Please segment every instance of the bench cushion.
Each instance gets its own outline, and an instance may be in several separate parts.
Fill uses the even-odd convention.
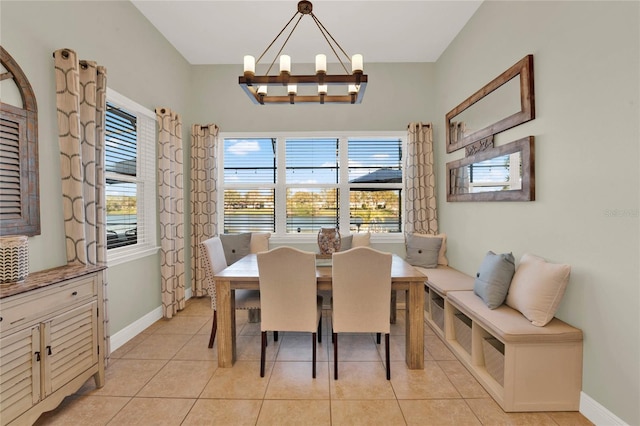
[[[568,342],[583,341],[582,331],[554,317],[545,327],[534,326],[518,311],[506,305],[502,305],[495,309],[489,309],[480,298],[471,291],[451,291],[446,294],[448,302],[479,324],[493,335],[504,343]]]
[[[446,296],[449,291],[473,290],[474,284],[474,278],[455,269],[448,266],[438,265],[438,268],[430,268],[414,267],[427,277],[427,285],[443,296]]]

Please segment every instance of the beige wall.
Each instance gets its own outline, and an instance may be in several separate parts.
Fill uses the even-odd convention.
[[[436,63],[437,117],[438,210],[441,229],[449,233],[448,256],[453,265],[473,274],[487,250],[512,251],[517,259],[529,252],[572,266],[571,280],[557,316],[584,331],[584,364],[583,391],[629,424],[639,424],[640,337],[639,254],[639,61],[639,2],[524,2],[485,1],[468,24]],[[445,196],[445,163],[460,157],[463,153],[446,154],[443,130],[445,113],[530,52],[534,57],[536,119],[498,136],[498,143],[503,144],[531,134],[536,138],[536,201],[519,203],[447,203]]]

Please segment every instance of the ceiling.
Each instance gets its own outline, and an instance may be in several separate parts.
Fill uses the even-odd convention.
[[[414,0],[409,1],[391,0],[341,0],[313,0],[313,13],[349,55],[362,53],[365,63],[388,62],[435,62],[479,7],[483,0],[456,1]],[[241,64],[246,53],[258,57],[297,11],[297,1],[241,0],[228,1],[214,0],[130,0],[140,11],[191,64]],[[338,61],[309,15],[305,15],[282,52],[290,55],[293,66],[297,63],[314,63],[315,53],[326,53],[328,63]],[[286,35],[288,30],[269,51],[260,64],[268,64],[273,61]]]

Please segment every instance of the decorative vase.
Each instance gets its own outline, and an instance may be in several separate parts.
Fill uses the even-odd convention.
[[[11,283],[15,283],[24,280],[28,274],[28,240],[27,236],[4,236],[0,238],[0,284]]]
[[[341,237],[339,231],[335,228],[321,228],[318,234],[318,243],[320,254],[331,254],[335,252],[339,251],[341,244]]]

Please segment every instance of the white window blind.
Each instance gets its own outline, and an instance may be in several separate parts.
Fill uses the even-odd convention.
[[[108,89],[105,137],[106,217],[108,260],[111,265],[145,255],[156,248],[155,167],[155,152],[156,130],[154,113],[144,108],[113,91]]]
[[[220,219],[224,222],[224,233],[266,231],[281,235],[316,235],[320,228],[340,228],[345,235],[351,232],[402,233],[402,137],[370,137],[307,135],[303,134],[247,138],[223,136],[222,155],[217,156],[223,170],[221,195],[224,206]]]

